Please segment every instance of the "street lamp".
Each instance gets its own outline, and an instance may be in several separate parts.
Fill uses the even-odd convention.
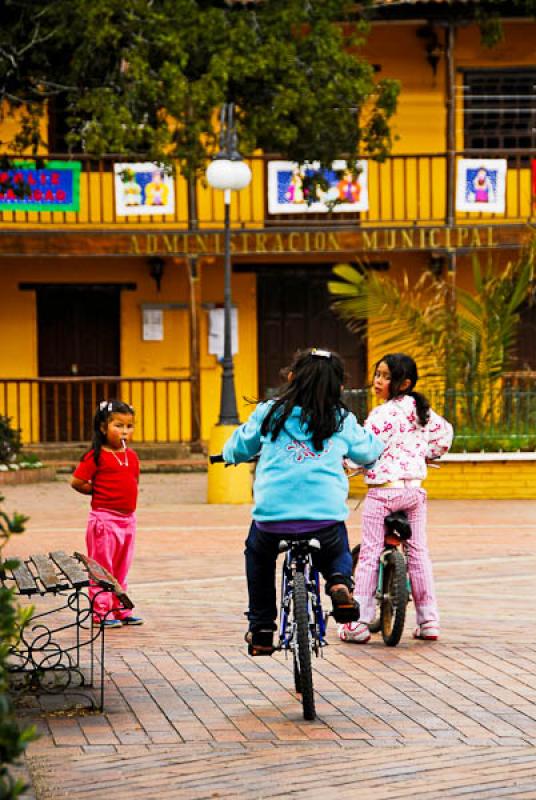
[[[251,170],[243,160],[237,148],[237,135],[234,126],[234,107],[232,103],[227,103],[221,108],[219,150],[207,169],[206,176],[208,184],[213,188],[224,191],[224,350],[222,362],[222,376],[219,425],[239,425],[234,382],[234,371],[232,351],[232,310],[231,287],[231,241],[230,214],[231,192],[240,190],[248,186],[251,180]]]

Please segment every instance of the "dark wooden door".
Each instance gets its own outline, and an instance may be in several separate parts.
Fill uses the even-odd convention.
[[[366,345],[364,338],[351,333],[329,308],[332,301],[327,288],[327,282],[332,274],[330,269],[309,267],[303,269],[285,268],[259,271],[257,281],[259,348],[259,390],[261,398],[281,384],[280,370],[290,362],[297,349],[314,346],[336,351],[344,358],[346,368],[348,388],[358,388],[365,385],[367,372]]]
[[[91,438],[91,424],[96,402],[117,393],[117,384],[103,381],[86,383],[75,380],[85,376],[118,376],[120,368],[120,287],[83,285],[79,286],[50,286],[37,288],[38,352],[39,376],[64,379],[41,385],[41,441],[83,441]]]

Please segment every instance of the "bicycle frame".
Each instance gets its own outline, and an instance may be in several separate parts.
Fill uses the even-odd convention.
[[[406,549],[403,542],[400,537],[391,533],[385,535],[384,547],[380,555],[377,585],[376,589],[375,596],[378,601],[382,601],[384,590],[384,576],[386,561],[390,553],[395,549],[400,548],[405,558],[406,554]],[[411,584],[408,574],[407,578],[408,600],[411,600]]]
[[[326,624],[321,602],[320,591],[320,576],[312,561],[309,541],[299,540],[288,545],[282,571],[279,640],[279,648],[286,651],[292,650],[294,646],[294,631],[288,625],[294,575],[298,572],[304,573],[309,602],[311,645],[315,654],[319,655],[320,649],[327,645],[326,637]],[[280,547],[288,543],[281,542]]]

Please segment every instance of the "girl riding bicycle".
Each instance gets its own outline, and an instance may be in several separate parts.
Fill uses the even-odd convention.
[[[373,386],[376,397],[384,402],[370,413],[363,427],[379,436],[386,446],[375,467],[365,469],[365,481],[370,488],[364,502],[362,521],[362,540],[354,594],[361,608],[360,621],[339,626],[339,637],[344,641],[364,644],[370,640],[368,625],[375,618],[376,606],[375,592],[377,583],[379,557],[384,545],[385,526],[384,519],[389,513],[405,510],[413,532],[407,543],[408,569],[416,612],[417,627],[414,632],[414,638],[436,640],[439,636],[439,617],[426,533],[426,491],[420,486],[427,473],[426,462],[445,454],[451,445],[453,434],[452,426],[432,410],[426,398],[414,390],[418,377],[415,361],[408,355],[399,353],[383,356],[376,365]]]
[[[223,448],[223,459],[228,463],[245,462],[260,453],[255,478],[253,520],[246,543],[245,555],[249,598],[249,629],[246,636],[251,654],[273,652],[273,634],[277,612],[275,581],[275,569],[280,539],[315,537],[322,547],[314,556],[314,562],[326,580],[326,593],[331,596],[334,617],[340,623],[359,619],[359,609],[352,596],[352,562],[346,530],[348,483],[343,466],[343,457],[348,456],[357,463],[371,467],[383,450],[383,445],[375,435],[364,430],[342,401],[344,369],[340,356],[325,350],[309,349],[298,353],[289,369],[288,381],[275,399],[258,405],[247,422],[236,429]]]

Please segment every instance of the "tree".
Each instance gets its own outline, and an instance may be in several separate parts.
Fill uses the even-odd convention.
[[[3,24],[0,33],[0,99],[5,110],[20,122],[12,146],[37,152],[43,142],[43,116],[50,98],[67,109],[68,141],[73,152],[135,154],[151,159],[178,158],[185,175],[201,174],[216,144],[215,111],[223,102],[234,102],[237,110],[237,130],[243,150],[249,154],[256,148],[280,153],[295,161],[319,160],[324,167],[344,154],[352,164],[359,154],[380,157],[389,151],[391,140],[389,121],[395,110],[399,86],[395,80],[374,80],[374,69],[357,53],[366,33],[366,23],[355,20],[355,4],[349,0],[273,0],[236,9],[204,0],[87,0],[80,4],[65,0],[0,0]]]

